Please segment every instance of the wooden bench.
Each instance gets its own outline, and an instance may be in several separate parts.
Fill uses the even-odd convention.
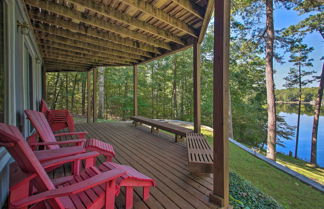
[[[158,132],[160,128],[161,129],[175,134],[175,142],[182,141],[182,140],[188,133],[192,133],[193,131],[193,130],[182,127],[164,122],[162,122],[155,120],[147,118],[140,116],[131,116],[133,117],[129,117],[134,121],[134,125],[137,126],[138,123],[143,124],[141,123],[151,126],[151,132]]]
[[[186,137],[186,141],[188,153],[188,167],[191,172],[197,174],[212,173],[213,156],[213,152],[207,141],[203,135],[202,134],[192,133],[188,133]]]

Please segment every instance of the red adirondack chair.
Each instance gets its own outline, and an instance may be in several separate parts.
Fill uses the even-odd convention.
[[[47,161],[41,164],[23,139],[19,131],[16,127],[0,123],[0,145],[5,146],[16,160],[23,173],[19,172],[10,176],[19,180],[10,188],[11,194],[10,201],[11,205],[20,208],[27,208],[27,206],[41,201],[57,197],[61,197],[67,195],[74,195],[79,192],[86,192],[87,195],[92,192],[80,189],[76,191],[68,190],[61,196],[54,196],[58,193],[56,192],[41,193],[31,197],[27,198],[31,189],[30,185],[37,176],[43,179],[43,178],[40,174],[36,173],[41,170],[42,175],[45,171],[44,169],[56,167],[66,163],[73,162],[73,164],[79,163],[81,160],[85,160],[85,166],[86,170],[76,175],[53,180],[56,186],[64,186],[78,182],[88,178],[92,179],[92,181],[85,180],[90,184],[87,188],[93,190],[98,193],[96,186],[105,183],[103,178],[94,178],[95,175],[101,175],[104,173],[115,171],[123,171],[122,175],[115,176],[114,180],[106,191],[106,197],[108,192],[115,192],[114,194],[119,195],[119,187],[125,187],[126,191],[125,205],[127,209],[133,208],[133,188],[138,186],[143,187],[143,200],[147,200],[150,195],[150,187],[155,186],[155,181],[129,166],[116,164],[111,162],[105,162],[97,168],[93,166],[94,159],[100,154],[96,152],[90,152],[69,156]],[[83,193],[77,197],[81,199],[76,204],[92,205],[97,203],[90,202]],[[27,168],[36,161],[35,166],[37,166],[36,172],[33,172]],[[44,192],[43,187],[39,188],[39,185],[35,185],[38,192]],[[106,198],[106,208],[113,208],[110,203],[107,203],[107,196]],[[99,206],[96,205],[90,208],[102,208],[101,203]],[[113,201],[113,197],[109,197],[108,200]],[[95,179],[100,183],[95,184]],[[61,189],[62,194],[66,189]],[[116,186],[115,190],[113,190],[112,186]],[[35,183],[39,183],[37,178]],[[93,183],[94,188],[90,187]],[[101,200],[96,201],[103,201],[101,196]],[[88,185],[85,183],[81,185]],[[108,174],[103,176],[107,177]],[[76,201],[72,196],[71,198]],[[70,204],[69,200],[67,203]],[[30,167],[31,169],[35,167]]]
[[[85,148],[88,151],[96,151],[105,156],[107,161],[111,161],[114,156],[115,158],[115,152],[112,145],[108,144],[96,139],[85,139],[86,132],[74,132],[54,134],[50,127],[48,122],[43,113],[31,110],[25,110],[25,114],[26,114],[28,119],[29,119],[36,130],[37,133],[40,137],[43,142],[34,142],[37,140],[33,139],[37,136],[35,134],[31,136],[32,140],[28,140],[31,147],[34,149],[34,147],[42,145],[49,149],[57,149],[61,148],[61,152],[70,151],[66,148],[63,148],[59,145],[64,145],[73,143],[78,147],[73,149],[78,149],[81,147]],[[65,136],[68,135],[77,135],[80,139],[75,140],[57,141],[55,137]],[[46,153],[44,157],[46,158]]]
[[[115,156],[112,146],[99,140],[95,139],[82,139],[77,141],[81,141],[82,145],[86,150],[95,151],[104,155],[106,155],[107,162],[101,165],[99,168],[101,171],[105,171],[117,168],[121,168],[128,172],[117,180],[117,186],[119,187],[123,186],[126,187],[126,208],[128,209],[132,208],[133,204],[133,187],[143,187],[143,199],[146,200],[150,197],[150,187],[157,185],[154,180],[144,175],[133,168],[129,166],[116,164],[111,162],[112,158],[111,156]],[[46,119],[43,113],[31,110],[24,110],[27,116],[44,142],[36,143],[31,143],[30,146],[37,146],[42,145],[48,147],[50,151],[54,150],[58,150],[61,155],[67,155],[71,154],[68,149],[63,151],[59,144],[61,142],[57,142],[55,136],[61,136],[65,134],[65,133],[59,134],[54,135],[50,128]],[[47,150],[37,152],[41,152],[41,155],[38,154],[46,165],[46,160],[50,160],[55,158],[59,161],[61,156],[55,154],[51,156],[47,154]],[[80,171],[80,161],[76,161],[73,165],[72,172],[77,175]],[[76,140],[62,141],[71,143]],[[114,154],[110,156],[111,152]],[[67,133],[68,134],[74,134],[72,133]],[[94,164],[95,164],[95,157],[94,160]]]
[[[71,113],[67,110],[50,110],[48,107],[48,106],[44,100],[42,99],[40,103],[40,111],[45,114],[46,117],[50,125],[50,126],[54,133],[55,132],[63,129],[68,128],[70,132],[74,132],[75,131],[75,127],[73,117]]]
[[[60,181],[56,184],[51,180],[45,170],[28,145],[17,128],[6,124],[0,123],[0,145],[5,146],[11,155],[16,161],[16,163],[20,169],[16,169],[15,173],[11,174],[11,178],[15,177],[19,177],[11,187],[9,203],[9,208],[17,208],[26,209],[30,206],[37,208],[52,208],[54,209],[73,208],[77,209],[82,208],[100,208],[113,209],[116,192],[116,181],[126,174],[125,170],[119,168],[115,168],[105,171],[101,171],[97,168],[91,165],[92,159],[99,154],[95,152],[82,154],[76,157],[82,158],[82,155],[87,155],[86,162],[86,169],[79,175],[75,175],[68,178],[65,177],[65,181]],[[69,162],[74,162],[76,156],[72,156],[58,160],[48,162],[46,166],[60,165]],[[32,188],[36,188],[37,194],[31,194]]]

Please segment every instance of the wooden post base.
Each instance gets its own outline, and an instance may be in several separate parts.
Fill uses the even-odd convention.
[[[219,196],[212,193],[209,196],[209,201],[214,204],[216,204],[217,207],[218,205],[218,209],[233,209],[233,206],[229,205],[224,205],[224,199]]]
[[[175,137],[175,142],[184,142],[185,137],[181,136],[180,136],[176,134]]]

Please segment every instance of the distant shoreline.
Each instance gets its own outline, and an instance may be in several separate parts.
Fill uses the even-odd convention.
[[[298,101],[276,101],[277,104],[298,104]],[[315,105],[315,101],[307,102],[303,102],[302,100],[301,104],[304,104]]]

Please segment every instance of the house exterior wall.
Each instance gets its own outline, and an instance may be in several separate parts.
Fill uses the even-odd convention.
[[[0,56],[3,56],[3,62],[1,68],[4,72],[4,79],[0,82],[4,82],[4,88],[0,90],[4,92],[4,99],[3,122],[17,126],[22,132],[25,137],[31,134],[32,130],[28,121],[24,115],[24,109],[37,109],[42,95],[41,86],[41,69],[42,61],[36,41],[35,37],[32,30],[23,1],[19,0],[0,0],[0,6],[3,24],[0,24],[3,38],[3,44],[0,45],[3,53],[0,53]],[[0,207],[2,207],[8,195],[9,175],[9,171],[8,166],[13,160],[4,148],[0,146]],[[20,24],[30,25],[29,33],[23,34]]]

